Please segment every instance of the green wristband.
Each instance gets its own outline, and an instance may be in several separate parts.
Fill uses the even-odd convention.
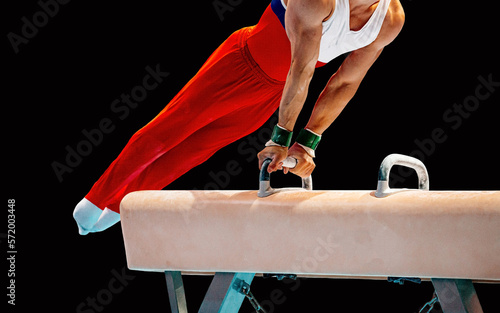
[[[275,126],[272,133],[271,140],[275,143],[281,146],[288,147],[290,146],[293,132],[291,132],[285,129],[280,127],[276,124]]]
[[[311,149],[316,150],[317,147],[322,137],[314,133],[309,130],[303,129],[302,128],[297,137],[296,142]]]

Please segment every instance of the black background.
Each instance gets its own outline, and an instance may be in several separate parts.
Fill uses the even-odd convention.
[[[125,253],[119,224],[102,233],[79,236],[72,215],[73,208],[121,150],[133,133],[156,115],[196,72],[214,49],[235,30],[256,23],[269,1],[232,1],[232,10],[218,15],[212,0],[175,2],[145,1],[73,1],[63,5],[27,43],[21,44],[16,54],[8,38],[9,33],[21,34],[24,16],[29,20],[41,9],[37,1],[10,1],[3,4],[2,20],[6,21],[2,37],[4,160],[5,219],[1,222],[3,235],[7,228],[7,199],[16,199],[16,307],[8,306],[9,312],[20,312],[28,308],[58,312],[77,312],[77,307],[107,288],[114,271],[121,272],[126,265]],[[494,2],[449,2],[445,4],[416,0],[402,2],[406,13],[406,24],[400,35],[384,52],[365,78],[356,96],[324,136],[317,152],[317,168],[313,175],[315,189],[374,190],[378,165],[386,155],[396,152],[406,154],[419,150],[430,174],[431,190],[500,190],[499,141],[499,88],[479,104],[459,125],[446,120],[442,114],[474,96],[479,76],[500,82],[497,8]],[[271,299],[272,292],[279,289],[287,299],[271,308],[273,312],[324,311],[351,311],[415,312],[433,296],[431,283],[397,285],[382,281],[303,279],[297,285],[256,278],[252,286],[253,294],[262,301]],[[224,170],[229,160],[236,160],[242,169],[224,189],[257,189],[258,168],[255,156],[239,153],[238,147],[245,138],[218,152],[209,160],[170,185],[166,189],[202,189],[215,180],[209,175]],[[142,312],[168,312],[169,308],[163,274],[127,271],[134,278],[102,308],[102,312],[128,312],[138,306]],[[54,161],[64,163],[67,145],[74,147],[84,139],[81,131],[95,129],[103,118],[110,118],[116,128],[59,182],[51,166]],[[111,102],[141,83],[148,65],[154,68],[156,64],[170,75],[123,121],[110,108]],[[319,92],[341,63],[341,58],[316,71],[309,97],[296,127],[304,127]],[[185,277],[185,284],[190,310],[196,311],[210,282],[210,277]],[[476,284],[476,288],[485,312],[500,312],[499,285]],[[435,128],[441,128],[448,136],[426,153],[416,142],[428,142]],[[0,273],[3,291],[7,287],[6,238],[1,237],[2,265]],[[275,174],[275,185],[299,185],[299,178]],[[417,178],[411,176],[399,186],[415,187]],[[251,307],[246,301],[240,312],[252,312]],[[259,134],[267,134],[267,122]],[[2,295],[2,306],[9,299]]]

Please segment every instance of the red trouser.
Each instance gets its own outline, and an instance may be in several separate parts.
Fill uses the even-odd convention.
[[[91,202],[102,209],[106,207],[119,213],[119,203],[127,193],[139,190],[160,190],[194,167],[205,161],[219,149],[253,132],[266,122],[279,106],[284,85],[284,81],[271,78],[259,67],[251,55],[246,40],[255,27],[248,27],[235,32],[213,53],[200,70],[155,118],[144,127],[134,134],[121,153],[94,185],[86,197]]]

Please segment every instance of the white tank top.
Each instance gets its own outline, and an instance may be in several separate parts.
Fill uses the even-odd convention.
[[[318,61],[323,63],[327,63],[332,60],[345,53],[359,49],[368,45],[376,39],[379,33],[389,7],[391,0],[380,0],[377,7],[368,21],[362,28],[356,31],[350,30],[350,9],[349,0],[336,0],[335,10],[332,15],[327,21],[323,22],[323,28]],[[286,6],[283,0],[281,0],[282,7],[286,10]]]

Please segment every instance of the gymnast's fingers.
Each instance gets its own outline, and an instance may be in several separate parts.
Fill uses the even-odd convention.
[[[267,158],[272,160],[268,167],[268,172],[273,172],[277,170],[277,169],[281,169],[283,160],[286,158],[288,149],[286,147],[274,146],[270,146],[263,149],[258,155],[259,165],[259,169],[261,169],[263,163]]]

